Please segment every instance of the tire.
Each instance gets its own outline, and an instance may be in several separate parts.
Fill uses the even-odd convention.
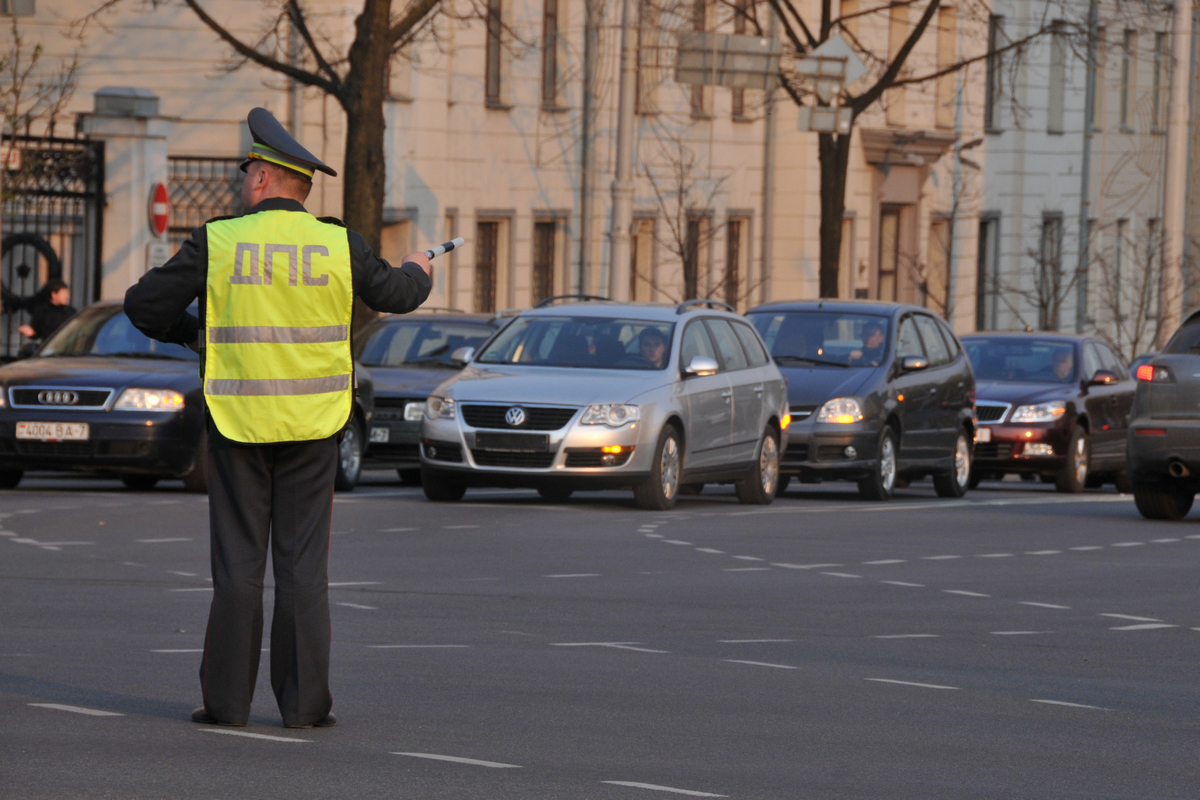
[[[682,471],[684,454],[681,433],[672,425],[666,425],[660,434],[654,453],[650,474],[648,478],[634,487],[634,495],[636,503],[641,509],[665,511],[673,508],[679,493],[679,482]]]
[[[185,491],[198,494],[208,494],[208,461],[207,432],[202,432],[197,444],[192,467],[189,471],[180,476],[184,484]]]
[[[859,493],[862,498],[871,500],[884,501],[892,497],[896,481],[896,457],[897,451],[895,430],[889,426],[885,426],[881,434],[877,451],[877,465],[873,474],[869,477],[858,481]]]
[[[23,470],[17,469],[0,470],[0,489],[13,489],[17,487],[23,476]]]
[[[956,442],[954,459],[956,463],[950,472],[939,474],[934,474],[933,481],[936,492],[939,497],[952,498],[960,498],[967,492],[970,482],[972,457],[971,442],[965,431],[960,430]]]
[[[776,490],[776,497],[782,495],[790,484],[792,477],[790,474],[780,474],[778,481],[778,486]]]
[[[704,483],[688,483],[680,486],[678,492],[680,495],[693,496],[699,495],[704,491],[705,485]]]
[[[335,481],[335,491],[352,491],[358,483],[361,473],[364,437],[362,427],[357,420],[353,420],[342,432],[338,445],[338,454],[337,471]]]
[[[559,503],[566,502],[573,494],[573,489],[550,486],[537,487],[538,494],[544,499],[551,502]]]
[[[420,468],[402,468],[397,470],[398,476],[402,484],[412,486],[421,485],[421,472]]]
[[[735,482],[735,491],[741,504],[767,505],[773,502],[777,491],[779,478],[779,449],[777,435],[774,430],[768,428],[763,434],[757,449],[754,465],[749,475],[741,481]]]
[[[1175,521],[1183,519],[1191,509],[1194,501],[1194,493],[1187,491],[1165,489],[1157,485],[1152,486],[1138,486],[1134,488],[1134,496],[1136,507],[1143,517],[1154,520],[1170,520]]]
[[[146,492],[151,491],[157,484],[160,480],[160,476],[154,475],[136,474],[120,475],[121,482],[129,489],[133,491]]]
[[[1058,491],[1064,493],[1081,493],[1086,486],[1090,459],[1090,441],[1087,431],[1077,425],[1072,431],[1067,450],[1067,462],[1063,469],[1055,476],[1054,481]]]
[[[1126,471],[1122,470],[1116,474],[1114,481],[1116,490],[1122,494],[1132,494],[1134,491],[1134,485],[1132,480]]]
[[[422,488],[427,499],[436,502],[456,502],[461,500],[465,494],[466,488],[465,484],[444,473],[437,473],[422,468],[421,473]]]

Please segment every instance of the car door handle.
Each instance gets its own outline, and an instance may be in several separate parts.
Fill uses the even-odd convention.
[[[753,387],[753,391],[757,394],[761,396],[764,391],[764,386],[760,385],[759,386]]]
[[[733,392],[731,391],[721,393],[721,396],[728,402],[731,400]]]
[[[938,390],[936,389],[938,388],[934,387],[929,389],[930,394],[936,394]]]

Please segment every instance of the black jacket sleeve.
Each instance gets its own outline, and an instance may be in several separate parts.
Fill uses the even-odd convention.
[[[200,226],[182,245],[180,251],[162,266],[149,271],[127,291],[124,304],[125,312],[134,326],[148,337],[164,342],[188,345],[197,340],[199,324],[198,319],[187,312],[187,307],[203,293],[207,264],[206,229]]]
[[[415,309],[427,299],[432,287],[431,279],[418,264],[405,262],[399,269],[392,268],[387,261],[376,256],[358,233],[348,231],[355,294],[370,308],[378,312],[406,313]]]

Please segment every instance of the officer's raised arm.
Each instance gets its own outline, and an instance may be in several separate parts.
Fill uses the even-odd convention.
[[[418,308],[427,298],[433,285],[428,274],[429,258],[422,253],[406,255],[403,264],[398,268],[391,267],[386,260],[376,256],[360,235],[354,232],[349,232],[351,259],[356,293],[366,305],[376,311],[388,313],[406,313]]]
[[[203,288],[204,246],[205,228],[196,230],[182,245],[180,251],[163,265],[149,271],[127,291],[123,307],[133,326],[149,337],[163,342],[189,345],[196,341],[198,333],[198,319],[187,312],[188,306],[197,299]]]

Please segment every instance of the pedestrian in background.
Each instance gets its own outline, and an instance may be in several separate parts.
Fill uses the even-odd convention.
[[[30,323],[19,325],[19,332],[27,338],[41,342],[77,313],[77,309],[70,304],[71,298],[70,289],[62,279],[53,278],[47,281],[37,292],[29,296],[14,295],[6,289],[0,289],[0,300],[3,304],[3,310],[9,314],[24,310],[30,313]]]
[[[247,173],[242,186],[243,216],[215,219],[196,229],[171,260],[143,276],[126,294],[125,311],[138,330],[159,341],[199,346],[208,424],[211,565],[214,591],[200,671],[204,705],[192,713],[195,722],[241,726],[247,723],[259,664],[263,622],[262,594],[268,544],[273,557],[275,595],[270,644],[271,681],[285,727],[334,726],[329,679],[330,628],[327,565],[339,433],[350,419],[353,407],[352,312],[355,295],[378,312],[411,312],[426,299],[431,288],[428,257],[421,253],[409,254],[397,270],[373,254],[361,236],[331,218],[315,218],[303,208],[316,169],[335,177],[337,173],[298,144],[266,109],[256,108],[247,117],[254,143],[241,168]],[[199,297],[199,320],[185,311]]]

